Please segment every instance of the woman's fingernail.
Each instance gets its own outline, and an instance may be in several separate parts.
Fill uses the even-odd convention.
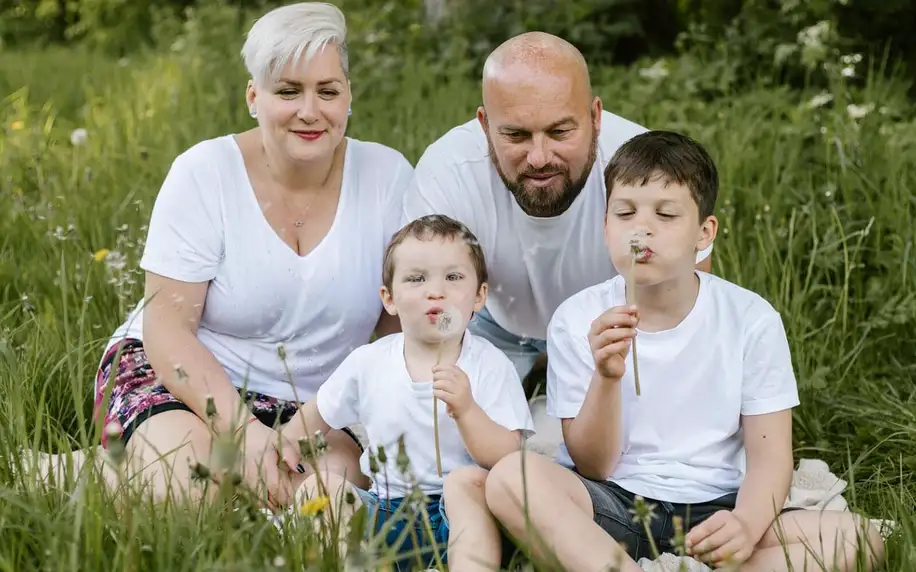
[[[296,468],[297,470],[300,474],[305,472],[305,470],[304,466],[300,463],[301,464],[297,464]]]

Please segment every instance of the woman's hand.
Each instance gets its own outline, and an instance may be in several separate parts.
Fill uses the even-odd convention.
[[[258,422],[252,422],[244,430],[243,450],[244,456],[243,481],[260,496],[267,492],[267,503],[270,508],[275,509],[287,506],[293,499],[294,492],[291,471],[302,473],[304,469],[295,446],[276,431]]]

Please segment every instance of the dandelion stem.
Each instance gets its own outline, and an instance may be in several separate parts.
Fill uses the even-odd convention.
[[[626,288],[628,303],[634,305],[636,304],[636,298],[635,271],[638,252],[638,248],[634,246],[631,250],[631,263],[630,270],[628,274]],[[633,369],[635,385],[635,392],[637,396],[641,396],[636,345],[636,337],[634,336],[632,340],[631,350],[632,354]]]
[[[434,435],[437,475],[441,478],[443,474],[442,469],[440,442],[439,434],[438,411],[438,399],[433,395],[433,413]],[[436,362],[438,366],[441,360],[443,344],[443,340],[440,340],[437,351]]]

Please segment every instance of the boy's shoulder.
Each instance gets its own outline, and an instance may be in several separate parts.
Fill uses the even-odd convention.
[[[482,371],[486,371],[500,365],[508,365],[513,368],[511,361],[505,353],[484,337],[473,334],[470,329],[466,330],[462,351],[462,357],[478,366]]]
[[[557,307],[548,325],[548,337],[566,334],[571,334],[578,337],[587,334],[593,321],[609,308],[625,302],[625,293],[623,289],[623,279],[619,275],[611,279],[582,289],[565,300]]]
[[[762,319],[780,317],[779,313],[773,305],[760,294],[755,291],[737,284],[727,279],[708,273],[698,272],[701,279],[701,288],[707,288],[708,296],[713,302],[716,313],[723,319],[732,320],[744,324],[745,328],[751,327]]]

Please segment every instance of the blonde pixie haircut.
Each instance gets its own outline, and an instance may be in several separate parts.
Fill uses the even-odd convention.
[[[263,86],[275,79],[286,65],[304,57],[306,62],[329,43],[333,43],[339,52],[344,75],[348,77],[349,72],[346,39],[346,20],[340,9],[330,3],[320,2],[302,2],[274,9],[255,21],[248,33],[241,53],[245,66],[255,83]]]

